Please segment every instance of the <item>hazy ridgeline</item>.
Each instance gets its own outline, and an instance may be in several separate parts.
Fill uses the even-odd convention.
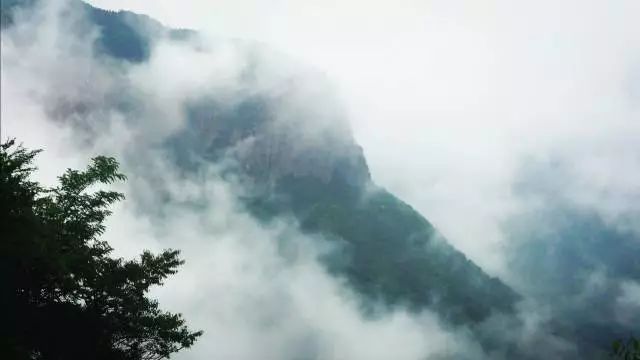
[[[357,145],[346,106],[328,75],[261,44],[248,41],[210,37],[190,30],[173,30],[146,16],[101,10],[78,1],[8,1],[2,3],[3,135],[15,136],[29,146],[46,149],[39,165],[44,183],[68,166],[82,165],[91,155],[104,154],[118,158],[130,180],[121,187],[128,200],[116,210],[105,237],[119,254],[129,255],[143,249],[180,248],[187,263],[183,272],[156,293],[161,302],[184,313],[205,335],[179,358],[286,359],[461,359],[525,359],[602,358],[608,356],[612,341],[640,333],[640,194],[632,182],[637,173],[625,174],[630,182],[611,183],[622,191],[602,199],[582,177],[584,170],[563,152],[542,158],[519,158],[514,177],[504,186],[514,210],[498,222],[504,242],[498,251],[504,256],[504,271],[498,272],[475,265],[485,260],[465,255],[438,231],[438,225],[376,183],[365,158],[368,149]],[[621,136],[627,154],[640,148]],[[631,157],[630,173],[638,164]],[[469,221],[460,215],[460,228]]]

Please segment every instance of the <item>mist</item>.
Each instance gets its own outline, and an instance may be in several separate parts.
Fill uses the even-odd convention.
[[[311,239],[299,230],[294,218],[280,218],[265,224],[252,217],[237,198],[250,190],[233,180],[222,176],[220,167],[208,166],[194,173],[186,173],[171,162],[160,144],[185,126],[184,107],[188,101],[204,94],[220,100],[250,96],[255,89],[242,89],[238,78],[247,58],[240,47],[216,47],[215,52],[166,40],[156,44],[150,61],[141,65],[114,64],[103,60],[93,52],[91,44],[96,38],[95,30],[79,36],[69,36],[70,29],[89,26],[80,13],[64,1],[50,3],[34,13],[25,14],[16,27],[2,32],[3,88],[3,135],[19,139],[25,146],[45,149],[38,161],[38,180],[51,185],[66,167],[79,168],[85,166],[92,155],[105,154],[119,159],[129,181],[116,188],[126,194],[127,200],[116,208],[107,225],[108,230],[104,237],[115,249],[116,255],[130,258],[144,250],[180,249],[187,263],[180,273],[154,294],[169,310],[185,313],[194,327],[204,329],[207,335],[192,349],[179,355],[178,359],[220,358],[233,359],[300,359],[389,358],[412,359],[465,353],[455,344],[464,338],[473,347],[473,341],[443,328],[435,315],[427,311],[412,315],[402,308],[370,317],[360,311],[361,299],[341,279],[330,275],[317,259],[331,250],[332,245],[320,238]],[[118,110],[118,95],[124,92],[146,104],[132,112]],[[285,117],[289,105],[281,105]]]
[[[501,255],[502,236],[497,224],[517,208],[510,190],[522,162],[529,158],[562,157],[579,170],[580,194],[575,194],[613,216],[634,201],[623,201],[637,195],[638,176],[637,145],[639,109],[638,86],[640,47],[640,30],[634,19],[640,10],[636,0],[604,3],[597,1],[527,1],[516,4],[502,0],[480,4],[470,1],[331,2],[320,5],[312,2],[280,1],[268,5],[255,1],[191,1],[186,5],[169,2],[91,2],[114,9],[129,9],[151,15],[172,26],[196,28],[206,33],[260,41],[327,73],[348,109],[357,140],[364,148],[375,179],[408,201],[436,223],[447,238],[488,271],[504,274],[504,259]],[[460,216],[469,219],[464,227],[459,225]]]
[[[51,183],[65,167],[82,167],[93,154],[117,156],[130,180],[120,188],[128,199],[116,209],[105,236],[121,256],[132,256],[143,249],[178,248],[187,262],[182,271],[155,294],[168,309],[183,312],[195,327],[207,331],[200,343],[177,358],[357,359],[500,358],[478,344],[470,329],[447,327],[428,309],[416,314],[402,307],[383,310],[372,317],[362,312],[362,300],[343,279],[328,272],[319,259],[336,245],[301,232],[294,218],[280,217],[267,223],[255,219],[239,199],[254,190],[253,185],[225,175],[226,163],[208,164],[191,173],[176,165],[165,145],[188,128],[188,107],[205,97],[228,109],[259,93],[278,100],[271,110],[278,119],[304,118],[296,122],[310,147],[326,126],[361,145],[374,181],[399,196],[426,217],[448,241],[488,273],[506,282],[524,297],[515,321],[496,317],[480,325],[484,332],[512,338],[519,348],[531,349],[542,344],[544,359],[573,357],[582,342],[573,342],[578,328],[596,328],[614,337],[640,331],[640,144],[640,27],[635,19],[640,10],[638,1],[522,2],[425,1],[324,3],[280,1],[267,5],[255,1],[125,2],[93,0],[92,5],[147,14],[172,27],[197,29],[201,35],[182,42],[161,34],[152,44],[148,60],[136,64],[105,59],[92,45],[99,33],[64,1],[54,1],[34,14],[21,14],[15,26],[2,32],[2,137],[16,137],[28,146],[45,149],[39,164],[43,181]],[[554,323],[563,323],[564,334],[547,333]],[[588,334],[580,338],[605,344],[611,339],[593,339]],[[145,105],[127,108],[127,101]]]

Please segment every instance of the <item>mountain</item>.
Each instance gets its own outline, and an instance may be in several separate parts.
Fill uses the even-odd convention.
[[[244,99],[224,104],[212,97],[203,96],[186,105],[187,125],[169,138],[161,145],[184,171],[191,171],[205,164],[227,162],[229,172],[253,189],[244,199],[246,205],[256,217],[266,222],[283,215],[294,217],[306,233],[321,235],[335,244],[335,250],[323,259],[327,267],[334,274],[345,277],[350,285],[367,299],[365,307],[381,302],[389,306],[403,305],[414,311],[429,309],[436,311],[445,323],[453,325],[477,325],[494,314],[512,312],[520,296],[500,280],[490,276],[447,242],[429,221],[407,204],[376,184],[371,177],[363,151],[354,141],[348,122],[336,101],[325,97],[328,92],[316,90],[330,86],[324,77],[311,71],[311,78],[293,73],[287,86],[276,91],[258,89]],[[95,52],[116,61],[136,64],[148,61],[155,41],[161,38],[170,38],[181,41],[199,36],[194,31],[168,29],[150,18],[124,11],[114,12],[98,9],[83,3],[76,3],[100,32],[94,44]],[[301,97],[316,103],[320,110],[308,113],[291,105],[290,99]],[[10,26],[12,8],[28,5],[25,1],[3,2],[2,13],[5,26]],[[260,58],[256,57],[256,63],[246,69],[245,86],[252,88],[255,72],[261,71]],[[284,107],[288,116],[280,116]]]
[[[506,237],[509,269],[519,277],[518,290],[526,294],[528,300],[543,304],[554,323],[554,333],[565,339],[570,339],[580,350],[582,358],[595,359],[610,358],[611,339],[623,339],[632,334],[640,334],[640,316],[637,287],[640,276],[640,234],[633,226],[640,217],[637,212],[620,212],[629,216],[614,217],[597,208],[587,206],[566,189],[574,185],[564,179],[575,178],[573,164],[560,158],[549,160],[529,160],[522,165],[514,182],[514,191],[521,201],[538,205],[526,208],[511,216],[504,226],[504,232]]]

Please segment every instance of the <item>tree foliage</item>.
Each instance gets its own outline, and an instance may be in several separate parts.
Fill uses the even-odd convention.
[[[624,360],[640,360],[640,340],[632,337],[625,341],[623,340],[615,340],[612,346],[613,354],[615,359]]]
[[[92,190],[98,185],[124,180],[125,176],[118,172],[118,164],[114,158],[96,156],[85,171],[68,170],[59,178],[59,186],[48,188],[30,179],[35,170],[33,163],[39,151],[30,151],[9,141],[0,146],[0,267],[3,308],[6,314],[1,327],[0,348],[12,359],[103,359],[148,360],[167,358],[174,352],[191,346],[203,332],[189,330],[182,316],[161,310],[157,301],[146,296],[152,286],[159,285],[183,263],[177,250],[167,250],[157,255],[145,251],[137,261],[111,257],[112,248],[99,238],[105,231],[104,221],[110,214],[109,206],[125,197],[116,191]]]

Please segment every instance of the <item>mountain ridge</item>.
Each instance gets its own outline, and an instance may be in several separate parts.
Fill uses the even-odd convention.
[[[221,106],[204,98],[187,106],[187,125],[162,144],[172,155],[177,165],[187,169],[206,163],[216,163],[221,159],[232,160],[232,171],[262,189],[246,199],[247,206],[255,216],[267,221],[281,215],[294,215],[305,232],[322,235],[337,242],[341,253],[324,261],[330,271],[345,278],[352,287],[370,301],[381,301],[390,306],[404,305],[413,311],[434,309],[446,323],[457,325],[479,324],[497,313],[512,313],[520,296],[500,280],[489,275],[446,241],[429,221],[407,204],[374,183],[361,147],[355,143],[343,114],[334,110],[335,102],[320,97],[325,93],[313,91],[321,84],[315,83],[308,87],[294,76],[277,98],[264,91],[236,104]],[[154,40],[166,37],[180,41],[197,33],[187,30],[174,30],[166,28],[149,18],[124,11],[114,12],[98,9],[78,0],[73,4],[82,6],[89,20],[100,31],[94,49],[98,55],[134,64],[145,63],[152,53]],[[320,105],[308,113],[295,107],[285,109],[290,116],[280,117],[282,106],[278,101],[304,95]],[[3,4],[3,19],[12,10]]]

